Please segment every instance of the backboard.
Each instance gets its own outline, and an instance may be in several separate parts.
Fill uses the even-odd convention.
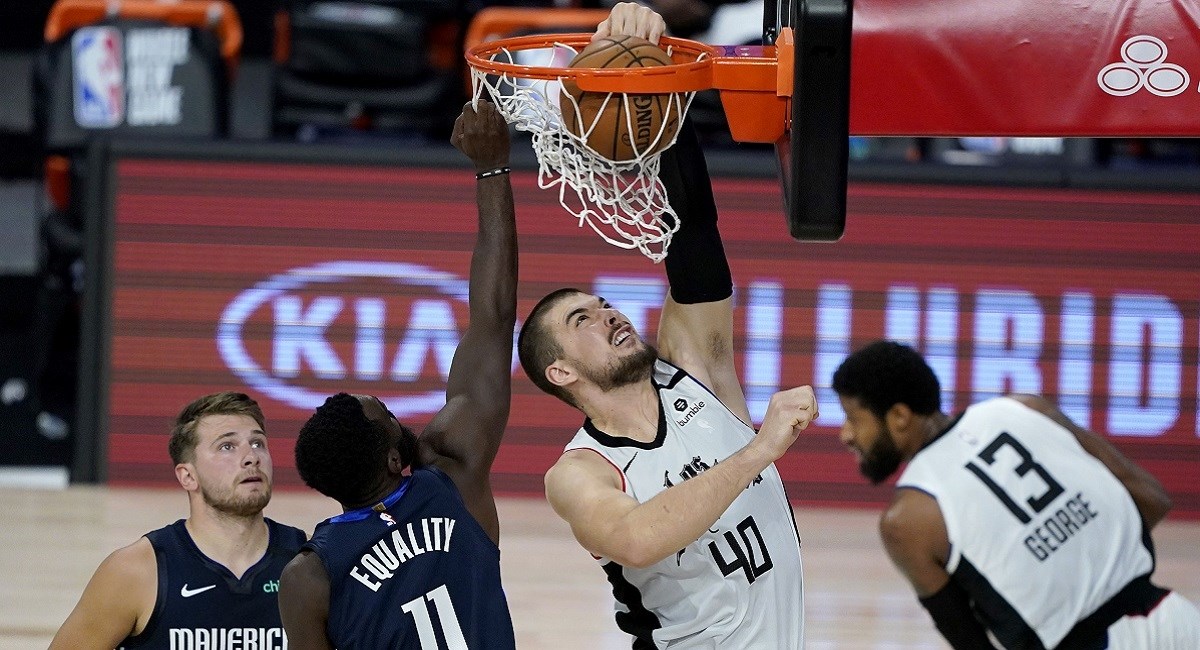
[[[849,114],[851,43],[853,0],[764,0],[763,45],[774,44],[785,28],[791,28],[794,40],[793,88],[789,128],[775,144],[783,187],[784,205],[791,237],[806,241],[836,241],[842,236],[845,224],[847,167],[849,148]]]

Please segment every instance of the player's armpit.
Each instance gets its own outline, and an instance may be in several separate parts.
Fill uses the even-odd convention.
[[[938,630],[955,650],[979,650],[993,647],[988,638],[984,627],[975,616],[971,608],[969,595],[960,586],[953,582],[948,582],[942,589],[927,597],[919,599],[922,606],[930,613]]]
[[[949,556],[950,545],[943,517],[936,500],[925,492],[900,487],[896,492],[892,502],[880,519],[880,533],[883,544],[893,562],[909,581],[920,599],[940,591],[950,579],[945,567]]]
[[[1103,463],[1125,487],[1133,499],[1147,527],[1152,528],[1167,515],[1172,506],[1171,500],[1161,482],[1146,470],[1137,465],[1117,449],[1112,443],[1102,436],[1078,425],[1071,420],[1054,404],[1039,396],[1024,394],[1013,394],[1011,398],[1048,417],[1071,432],[1084,449]]]
[[[129,636],[139,633],[144,629],[153,611],[157,596],[157,564],[153,547],[146,538],[140,538],[137,542],[113,552],[100,565],[85,588],[76,606],[56,634],[50,645],[51,650],[73,650],[84,649],[111,650]]]
[[[282,621],[288,640],[288,646],[293,650],[333,650],[326,633],[329,602],[329,580],[323,564],[315,553],[303,551],[288,563],[281,574],[278,601]]]
[[[740,419],[748,424],[752,422],[742,387],[736,371],[732,328],[733,298],[704,303],[683,305],[668,296],[663,307],[657,341],[657,347],[661,357],[683,369],[711,390]]]

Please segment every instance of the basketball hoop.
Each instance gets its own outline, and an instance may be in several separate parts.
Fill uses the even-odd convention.
[[[663,37],[659,43],[675,63],[669,65],[623,68],[567,68],[567,63],[591,41],[591,34],[537,34],[489,41],[469,48],[465,57],[471,67],[474,98],[487,94],[511,125],[530,134],[539,167],[538,185],[543,189],[558,189],[561,206],[611,244],[626,249],[636,249],[656,263],[664,259],[679,222],[659,178],[661,151],[674,145],[677,130],[668,131],[667,124],[681,125],[697,90],[720,88],[735,140],[773,143],[786,129],[786,105],[791,93],[790,75],[778,74],[778,63],[772,48],[721,48],[685,39]],[[578,118],[581,112],[573,96],[562,89],[567,81],[590,93],[608,93],[605,102],[625,102],[624,119],[631,120],[630,95],[668,95],[667,110],[650,145],[628,159],[612,160],[587,145],[589,135],[601,116],[599,112],[590,124],[569,124],[563,116],[562,102],[572,102],[570,113]],[[734,112],[742,128],[734,129]],[[730,98],[740,105],[732,109]]]

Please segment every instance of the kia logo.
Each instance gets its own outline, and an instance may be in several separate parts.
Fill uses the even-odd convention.
[[[398,417],[434,412],[445,404],[445,381],[459,336],[452,302],[466,302],[469,282],[454,275],[415,264],[383,262],[337,261],[293,269],[267,279],[240,293],[226,306],[216,330],[217,348],[226,366],[245,383],[272,398],[302,410],[316,409],[330,393],[341,389],[317,390],[297,384],[304,364],[315,382],[378,382],[380,389],[371,391]],[[384,340],[388,301],[383,296],[355,295],[350,285],[396,286],[396,294],[412,294],[415,288],[422,296],[413,300],[405,331],[399,341]],[[261,363],[247,350],[246,325],[261,310],[270,310],[271,357]],[[331,324],[344,313],[353,318],[353,355],[340,355],[328,336]],[[406,381],[415,385],[429,356],[433,356],[443,381],[434,389],[421,392],[401,392]],[[252,327],[259,328],[260,314]]]

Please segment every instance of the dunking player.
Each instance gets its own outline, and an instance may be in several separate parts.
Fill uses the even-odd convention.
[[[323,649],[514,648],[512,621],[500,583],[497,513],[488,477],[508,419],[517,275],[517,244],[512,193],[508,178],[509,137],[506,123],[494,106],[481,101],[477,111],[468,104],[456,123],[451,141],[474,162],[477,171],[478,233],[471,264],[469,294],[470,324],[454,355],[447,382],[446,403],[418,438],[373,397],[339,394],[329,398],[301,428],[295,449],[297,467],[306,484],[341,503],[345,512],[318,525],[311,540],[283,573],[279,603],[292,650]]]
[[[171,648],[181,650],[226,647],[253,647],[265,650],[287,649],[276,598],[281,572],[306,539],[303,531],[268,520],[261,514],[271,497],[272,468],[262,412],[256,402],[242,393],[223,392],[202,397],[187,405],[178,416],[168,445],[178,481],[189,495],[189,517],[157,530],[110,554],[95,572],[77,604],[52,641],[51,649]]]
[[[1035,648],[1171,650],[1200,648],[1200,614],[1189,601],[1150,582],[1155,560],[1149,532],[1167,513],[1171,504],[1160,483],[1098,435],[1075,424],[1047,400],[1026,394],[980,401],[952,419],[940,411],[939,381],[921,356],[912,347],[880,340],[850,355],[834,374],[833,385],[847,414],[840,439],[858,455],[862,474],[877,484],[908,462],[880,525],[884,545],[945,638],[957,649],[990,648],[993,640],[1004,648]]]
[[[662,310],[657,350],[639,336],[624,315],[600,297],[569,288],[553,292],[536,304],[520,333],[518,348],[522,366],[535,385],[582,411],[587,419],[544,480],[549,503],[570,525],[578,543],[600,559],[617,598],[617,626],[634,636],[633,647],[798,649],[803,643],[802,575],[799,538],[780,476],[773,464],[817,414],[813,393],[807,385],[773,395],[757,436],[734,365],[732,331],[732,281],[717,226],[717,216],[704,157],[687,123],[676,146],[664,153],[661,177],[681,222],[665,262],[670,291]],[[657,37],[663,30],[661,18],[643,7],[625,3],[616,6],[598,32]]]

